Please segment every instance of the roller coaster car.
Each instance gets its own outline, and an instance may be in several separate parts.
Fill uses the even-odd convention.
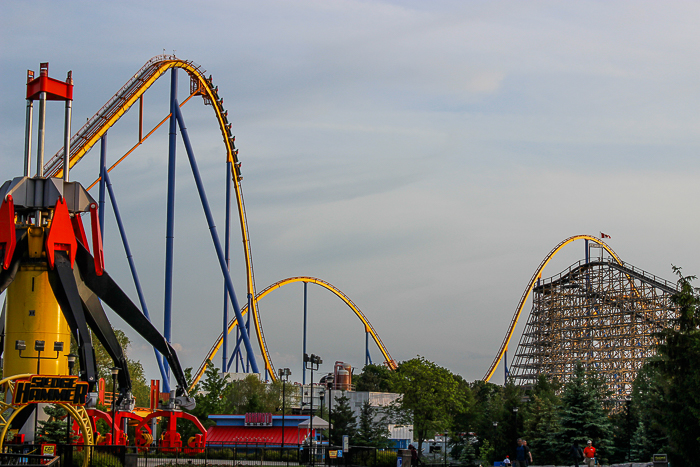
[[[103,345],[118,368],[119,395],[117,403],[121,410],[129,410],[134,407],[130,379],[125,356],[100,301],[105,303],[166,358],[178,383],[175,400],[176,406],[185,409],[193,409],[196,401],[187,394],[187,382],[174,349],[122,290],[103,268],[101,237],[97,220],[97,207],[95,201],[79,183],[55,178],[17,177],[0,185],[0,257],[0,294],[14,281],[21,266],[41,263],[47,265],[48,281],[72,334],[78,343],[82,379],[90,384],[90,392],[94,392],[97,370],[89,327]],[[94,257],[90,253],[79,216],[86,211],[91,211]],[[42,224],[41,218],[51,220]]]

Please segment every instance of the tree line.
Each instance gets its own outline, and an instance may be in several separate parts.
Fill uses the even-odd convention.
[[[683,276],[679,268],[673,267],[678,277],[678,292],[671,298],[678,312],[673,325],[657,334],[656,356],[644,363],[632,385],[631,397],[617,401],[606,389],[602,375],[596,373],[593,364],[576,363],[572,378],[564,383],[541,376],[533,387],[526,389],[508,382],[504,387],[482,381],[467,382],[462,377],[420,357],[401,363],[394,373],[381,366],[366,366],[357,381],[357,390],[390,391],[402,394],[398,406],[414,427],[414,436],[419,444],[438,433],[449,433],[452,457],[466,464],[492,463],[513,455],[517,438],[527,439],[535,465],[571,465],[570,448],[574,441],[583,446],[590,439],[596,447],[599,463],[649,462],[653,453],[666,453],[673,464],[693,462],[700,457],[700,300],[697,289],[692,286],[693,276]]]

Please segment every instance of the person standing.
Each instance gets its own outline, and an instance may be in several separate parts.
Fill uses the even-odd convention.
[[[572,460],[575,467],[579,467],[579,462],[584,458],[583,452],[579,446],[577,441],[574,440],[569,452],[569,456]]]
[[[593,445],[591,440],[588,440],[586,448],[583,451],[585,462],[588,467],[594,467],[595,463],[595,459],[596,449]]]
[[[528,465],[532,464],[532,456],[531,451],[527,445],[527,441],[523,439],[523,446],[525,447],[526,453],[526,457],[525,462],[526,460],[526,465]]]
[[[506,457],[503,462],[504,466],[505,467],[511,467],[511,461],[509,457],[510,456],[506,456]]]

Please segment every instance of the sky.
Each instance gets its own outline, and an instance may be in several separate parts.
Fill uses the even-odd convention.
[[[422,356],[470,380],[481,379],[493,360],[528,281],[546,254],[563,239],[579,234],[610,234],[609,244],[623,260],[663,278],[673,279],[672,263],[688,274],[700,274],[700,254],[695,237],[700,227],[695,211],[699,197],[700,101],[700,5],[692,2],[610,1],[295,1],[109,2],[4,1],[0,6],[0,166],[6,180],[23,174],[26,71],[49,61],[49,76],[63,80],[70,69],[74,78],[73,129],[77,130],[152,57],[165,52],[200,65],[218,87],[238,144],[257,291],[286,277],[305,275],[323,279],[344,292],[367,316],[396,362]],[[182,143],[178,147],[175,237],[175,284],[172,339],[183,366],[197,368],[222,329],[223,299],[221,275]],[[159,330],[163,328],[167,124],[111,174],[150,312]],[[321,373],[332,371],[334,361],[346,361],[359,370],[365,362],[364,326],[338,298],[320,287],[308,285],[307,352],[322,356]],[[259,302],[264,333],[275,367],[290,367],[293,381],[302,380],[303,285],[291,283]],[[182,108],[221,236],[224,225],[225,151],[212,109],[196,97]],[[136,294],[110,207],[104,234],[106,268],[136,302]],[[108,132],[108,163],[113,163],[137,142],[138,112],[134,108]],[[148,131],[168,113],[169,78],[164,76],[145,94],[144,128]],[[149,345],[109,310],[113,324],[131,336],[130,356],[142,361],[148,379],[159,376]],[[245,301],[245,271],[239,229],[233,223],[231,273],[239,300]],[[46,144],[50,156],[62,147],[63,105],[49,103]],[[583,243],[577,241],[558,254],[543,273],[547,278],[584,257]],[[72,171],[72,179],[89,186],[98,172],[99,148],[94,148]],[[186,75],[180,71],[180,101],[189,93]],[[369,346],[373,362],[383,361],[377,347]],[[492,381],[503,382],[502,366]]]

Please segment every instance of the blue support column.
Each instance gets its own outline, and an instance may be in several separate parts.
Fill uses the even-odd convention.
[[[106,163],[107,141],[107,136],[105,133],[100,140],[100,169],[99,174],[100,178],[99,187],[99,201],[98,199],[99,210],[98,214],[100,227],[100,232],[104,240],[104,237],[105,194],[105,183]]]
[[[179,109],[177,98],[177,91],[178,81],[176,68],[171,68],[170,116],[169,129],[168,187],[167,189],[166,226],[165,279],[164,304],[164,336],[167,342],[171,343],[172,286],[174,255],[175,179],[176,169],[177,127],[176,109]],[[168,362],[164,361],[166,377],[163,381],[163,388],[165,392],[170,392],[170,376]]]
[[[105,169],[104,175],[107,188],[118,227],[132,275],[141,306],[144,314],[150,322],[151,320],[150,316],[140,282],[128,241],[116,199],[108,172]],[[167,374],[163,362],[161,354],[154,348],[155,356],[163,379],[165,379]]]
[[[226,196],[225,211],[225,251],[226,267],[230,272],[230,226],[231,204],[232,163],[227,160],[226,169]],[[228,348],[228,298],[224,282],[223,328],[222,359],[222,372],[228,372],[227,358]]]
[[[307,336],[307,282],[303,282],[303,292],[304,290],[303,299],[303,353],[305,356],[307,352],[306,348]],[[305,383],[305,379],[306,365],[302,360],[302,385],[306,384]]]
[[[366,330],[366,340],[365,344],[366,350],[366,356],[365,365],[367,365],[372,363],[369,349],[369,336],[370,334],[368,330]]]
[[[236,361],[236,373],[240,372],[239,371],[239,367],[240,351],[240,347],[237,345],[233,355]],[[240,343],[240,329],[241,323],[239,322],[236,327],[236,341]]]
[[[175,111],[178,123],[190,164],[205,215],[212,239],[229,294],[238,322],[243,322],[242,314],[236,297],[235,292],[231,278],[226,266],[223,248],[222,248],[201,178],[191,145],[186,126],[179,107],[175,101]],[[242,336],[250,364],[254,373],[260,373],[255,357],[249,336],[246,331]]]

